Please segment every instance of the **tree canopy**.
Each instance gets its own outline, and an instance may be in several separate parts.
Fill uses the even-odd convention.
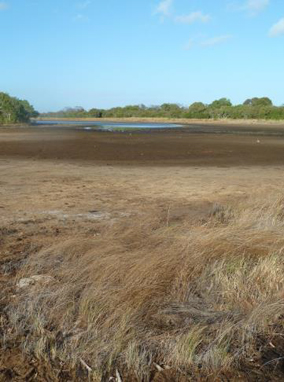
[[[211,103],[210,106],[212,108],[219,108],[229,106],[229,107],[233,105],[232,104],[230,100],[226,98],[223,98],[216,100]]]
[[[239,119],[271,119],[275,120],[284,119],[284,106],[280,107],[273,106],[272,101],[267,97],[255,98],[245,100],[242,105],[232,105],[231,101],[227,98],[217,99],[208,105],[201,102],[195,102],[188,107],[173,103],[165,103],[161,105],[153,105],[148,107],[144,105],[130,105],[123,107],[116,107],[109,109],[103,109],[93,108],[87,111],[80,107],[72,108],[66,108],[58,112],[42,114],[42,117],[83,118],[127,118],[131,117],[140,118],[172,118],[205,119],[218,119],[222,118]]]
[[[260,98],[254,97],[254,98],[246,100],[243,105],[252,106],[260,106],[258,107],[265,106],[273,106],[273,104],[271,100],[267,97],[264,97]]]
[[[173,103],[165,103],[161,105],[154,105],[150,106],[140,105],[128,105],[124,107],[116,107],[109,109],[92,108],[86,111],[82,106],[71,107],[67,107],[57,112],[41,113],[40,117],[65,118],[128,118],[132,117],[137,118],[170,118],[201,119],[220,119],[224,118],[237,119],[261,119],[284,120],[284,106],[276,107],[268,97],[256,97],[245,100],[242,105],[232,105],[231,101],[227,98],[221,98],[214,101],[210,104],[205,104],[201,102],[194,102],[188,107]],[[27,123],[31,119],[40,115],[28,101],[9,96],[7,93],[0,92],[0,124]]]
[[[33,117],[37,117],[39,114],[27,100],[20,100],[17,98],[9,96],[8,93],[0,92],[0,124],[26,123]]]

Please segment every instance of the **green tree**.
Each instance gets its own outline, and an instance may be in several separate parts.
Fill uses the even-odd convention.
[[[266,106],[273,106],[272,100],[267,97],[265,97],[257,98],[259,97],[255,97],[251,99],[247,99],[243,104],[244,105],[257,107]]]
[[[232,105],[231,101],[227,98],[223,98],[216,100],[212,102],[209,106],[212,108],[216,108],[227,107],[225,106],[231,107]]]
[[[19,100],[19,101],[22,105],[28,114],[30,118],[31,118],[35,117],[34,118],[39,116],[39,114],[30,103],[26,100]]]
[[[192,112],[196,113],[200,113],[204,112],[207,108],[207,107],[204,103],[200,102],[195,102],[189,106],[189,110]]]
[[[18,98],[11,97],[7,94],[2,92],[0,94],[0,123],[9,124],[23,122],[28,122],[30,117],[30,115],[28,111],[27,111],[22,103],[22,101],[17,99]]]
[[[94,108],[92,110],[91,108],[88,112],[88,116],[95,118],[102,118],[103,116],[103,110],[98,109]]]
[[[171,103],[165,103],[160,106],[156,105],[148,107],[144,105],[130,105],[123,107],[116,107],[109,109],[100,109],[94,108],[86,112],[82,107],[73,108],[66,108],[62,111],[42,114],[42,116],[57,118],[56,117],[75,117],[118,118],[127,118],[134,117],[139,118],[143,117],[150,118],[180,118],[215,119],[220,118],[243,119],[272,119],[277,120],[284,119],[284,107],[277,107],[272,105],[272,101],[268,97],[256,98],[248,99],[241,105],[232,106],[230,99],[222,98],[213,102],[209,105],[199,102],[195,102],[187,108],[177,104]]]

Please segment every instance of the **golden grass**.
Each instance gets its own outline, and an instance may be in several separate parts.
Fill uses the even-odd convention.
[[[283,326],[284,302],[284,199],[281,195],[259,196],[224,207],[216,205],[205,220],[195,222],[186,217],[179,221],[172,222],[170,218],[161,214],[158,209],[143,213],[139,221],[118,222],[107,225],[101,235],[89,240],[74,238],[29,257],[18,278],[46,274],[54,277],[54,282],[26,288],[20,291],[14,305],[9,306],[10,319],[19,334],[25,333],[26,337],[23,347],[37,356],[46,360],[59,359],[75,367],[83,362],[91,368],[90,378],[97,380],[118,368],[131,373],[140,381],[148,379],[154,362],[160,365],[166,365],[186,375],[193,372],[208,375],[237,370],[240,366],[259,361],[261,355],[256,341],[264,337],[267,344],[279,336],[274,328]]]

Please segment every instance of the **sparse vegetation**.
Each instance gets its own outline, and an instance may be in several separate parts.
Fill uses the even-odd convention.
[[[284,242],[284,196],[280,193],[269,196],[256,196],[224,206],[216,205],[208,211],[206,219],[191,218],[190,214],[179,220],[171,220],[171,214],[160,211],[158,207],[148,212],[143,211],[139,219],[107,224],[98,236],[90,240],[80,240],[76,237],[46,249],[28,258],[18,274],[18,279],[35,275],[47,275],[52,277],[51,281],[20,289],[8,308],[9,319],[13,326],[12,335],[25,337],[22,345],[24,351],[48,362],[59,360],[75,369],[83,365],[87,366],[89,378],[97,381],[115,374],[116,368],[128,380],[148,381],[154,363],[161,369],[169,368],[175,372],[176,380],[183,375],[188,381],[191,374],[198,378],[245,375],[247,371],[257,376],[260,369],[263,378],[270,373],[277,375],[283,362],[284,268],[283,254]],[[268,355],[273,349],[273,356]]]

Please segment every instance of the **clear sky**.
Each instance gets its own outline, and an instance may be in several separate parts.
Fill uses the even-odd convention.
[[[87,109],[94,107],[103,108],[143,103],[149,105],[171,102],[188,105],[195,101],[210,102],[217,98],[228,97],[236,104],[254,96],[269,96],[276,105],[284,104],[284,0],[6,0],[0,1],[0,90],[21,98],[27,99],[40,111],[58,110],[66,106],[82,106]]]

